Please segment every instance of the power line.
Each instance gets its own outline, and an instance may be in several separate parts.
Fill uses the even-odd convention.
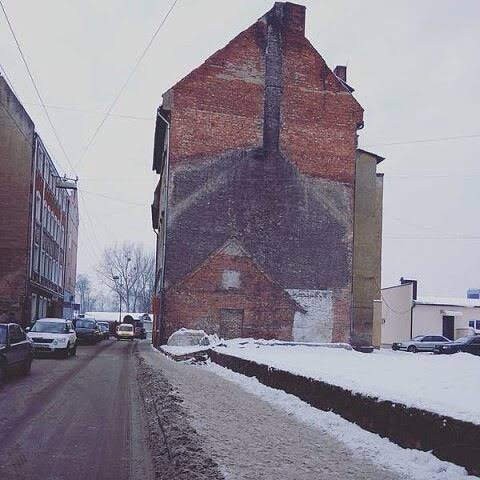
[[[442,236],[426,235],[419,236],[411,235],[383,235],[383,238],[394,239],[417,240],[480,240],[480,235],[446,235]]]
[[[145,207],[148,205],[133,202],[129,202],[129,201],[118,198],[108,196],[97,192],[93,192],[82,189],[81,191],[84,193],[104,198],[114,201],[127,204],[133,206],[141,207]]]
[[[387,143],[383,143],[371,144],[365,145],[365,148],[384,146],[388,146],[403,145],[419,143],[426,143],[446,141],[456,140],[463,139],[472,138],[476,138],[480,137],[480,134],[472,134],[470,135],[462,135],[446,137],[442,137],[425,139],[419,139],[408,141],[400,141]]]
[[[110,105],[101,121],[95,130],[92,136],[86,146],[79,160],[77,161],[76,166],[84,159],[106,121],[135,73],[137,69],[153,43],[156,37],[170,15],[178,1],[179,0],[174,0],[170,8],[165,15],[141,54],[138,58],[122,86]]]
[[[102,111],[98,110],[90,110],[67,106],[51,105],[46,105],[47,109],[51,109],[65,111],[87,114],[96,115],[103,113]],[[130,114],[116,114],[112,113],[108,116],[113,117],[122,118],[135,120],[150,121],[155,120],[155,116],[142,116]],[[40,107],[41,105],[37,103],[27,102],[23,103],[26,105],[36,106]]]
[[[35,80],[27,62],[22,49],[16,35],[12,24],[8,16],[4,6],[2,0],[0,0],[0,6],[14,40],[17,48],[20,54],[22,60],[25,66],[29,77],[32,83],[35,90],[37,96],[41,104],[44,111],[46,117],[51,127],[57,141],[71,169],[73,174],[75,174],[75,170],[72,164],[55,127],[43,100],[38,88]]]

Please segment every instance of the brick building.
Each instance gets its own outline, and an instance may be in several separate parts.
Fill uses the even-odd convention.
[[[70,274],[76,270],[76,247],[78,232],[78,209],[75,195],[58,186],[60,176],[41,139],[35,131],[34,124],[4,79],[0,77],[0,296],[0,320],[11,319],[25,325],[42,316],[64,316],[65,277],[69,278],[68,288],[74,292]],[[69,234],[75,248],[69,248],[66,241]]]
[[[364,317],[355,323],[353,306],[354,224],[357,147],[357,131],[363,127],[363,109],[351,94],[353,90],[347,83],[345,67],[338,67],[332,72],[305,36],[305,7],[289,3],[276,3],[270,11],[166,92],[157,116],[153,168],[160,176],[152,206],[152,222],[157,235],[156,296],[154,300],[156,341],[162,340],[179,327],[202,328],[226,337],[243,336],[306,341],[347,341],[356,338],[368,344],[372,324]]]

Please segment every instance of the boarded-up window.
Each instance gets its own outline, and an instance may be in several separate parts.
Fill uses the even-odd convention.
[[[220,309],[220,322],[219,337],[226,339],[243,337],[243,328],[244,310],[238,309]]]
[[[222,288],[225,289],[239,289],[241,285],[240,280],[240,272],[232,270],[224,270],[222,274]]]

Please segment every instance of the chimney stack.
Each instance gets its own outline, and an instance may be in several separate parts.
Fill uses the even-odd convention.
[[[347,68],[348,67],[339,65],[334,68],[334,72],[333,73],[340,79],[344,82],[347,83]]]

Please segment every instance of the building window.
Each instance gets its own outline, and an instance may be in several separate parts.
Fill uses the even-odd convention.
[[[225,289],[239,289],[241,285],[240,280],[240,272],[232,270],[224,270],[222,274],[222,288]]]
[[[33,260],[33,270],[36,272],[38,272],[38,268],[39,252],[39,248],[38,244],[35,243],[34,245]]]
[[[43,276],[44,276],[45,272],[45,254],[43,250],[42,251],[40,255],[40,275]]]
[[[41,200],[41,195],[39,191],[36,191],[35,208],[35,217],[37,222],[40,223],[41,215],[41,207],[42,209]]]

